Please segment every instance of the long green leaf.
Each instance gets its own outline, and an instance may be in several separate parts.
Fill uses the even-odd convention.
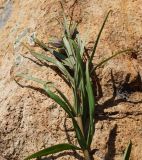
[[[80,49],[76,42],[72,40],[71,41],[75,50],[75,55],[77,59],[78,64],[80,65],[80,69],[83,70],[83,61],[80,54]]]
[[[51,91],[47,85],[44,85],[44,90],[46,91],[50,98],[52,98],[55,102],[61,106],[70,117],[74,117],[74,115],[70,109],[69,107],[64,100],[63,100],[57,95]]]
[[[123,160],[129,160],[130,158],[131,150],[132,148],[132,144],[131,139],[125,151],[124,155]]]
[[[70,144],[57,144],[59,145],[55,145],[42,150],[31,155],[24,159],[25,160],[29,160],[34,158],[38,158],[43,156],[47,156],[51,154],[53,154],[67,150],[80,150],[80,148],[74,145]]]
[[[60,105],[61,105],[64,110],[69,114],[70,117],[72,113],[73,113],[75,117],[75,113],[73,109],[72,110],[72,106],[68,100],[62,92],[54,86],[52,82],[47,82],[37,78],[33,77],[29,75],[23,74],[25,73],[19,73],[21,74],[17,74],[16,77],[22,77],[28,80],[31,80],[43,85],[44,86],[46,86],[46,88],[44,88],[47,93],[48,93],[50,97],[53,99],[53,97],[51,97],[51,94],[55,94],[54,95],[54,101],[56,96],[56,102]],[[60,95],[63,99],[63,100],[58,96],[56,94],[52,93],[49,89],[49,87],[51,87],[55,89]],[[48,89],[49,90],[48,92],[47,91],[47,87]],[[49,92],[50,91],[50,95]],[[70,110],[71,108],[71,112]],[[48,84],[48,87],[47,86]]]
[[[72,39],[76,37],[77,25],[77,23],[73,21],[74,22],[70,23],[69,27],[70,35]]]
[[[64,45],[67,51],[68,59],[69,59],[72,66],[74,66],[75,62],[74,55],[74,53],[71,47],[72,47],[71,44],[65,36],[63,39],[63,41]]]
[[[87,82],[86,87],[88,97],[89,105],[89,114],[90,118],[89,129],[87,141],[88,148],[89,147],[92,141],[93,136],[94,132],[94,118],[95,104],[93,90],[92,85],[90,79],[89,68],[89,64],[87,60],[86,69],[86,84]]]
[[[46,83],[48,82],[42,80],[28,75],[22,73],[20,74],[15,75],[18,77],[22,77],[28,80],[31,80],[41,84],[44,86],[44,89],[50,97],[51,98],[65,110],[70,117],[74,117],[74,114],[70,109],[68,105],[67,103],[66,105],[67,99],[66,101],[62,100],[59,96],[52,92],[49,88],[52,86],[52,88],[55,88],[56,89],[54,85],[50,82]],[[63,93],[62,96],[63,98]],[[59,93],[59,90],[58,91]],[[64,98],[65,100],[65,97]]]
[[[28,80],[32,80],[41,84],[44,86],[44,90],[47,92],[48,96],[52,99],[58,104],[62,107],[69,116],[70,117],[72,118],[73,123],[76,134],[79,144],[82,147],[80,148],[86,149],[86,145],[87,147],[84,136],[81,131],[77,123],[77,122],[74,117],[75,117],[74,113],[71,109],[70,111],[71,108],[69,108],[68,104],[57,95],[50,90],[49,87],[55,88],[56,89],[51,83],[51,86],[49,81],[49,83],[46,83],[46,82],[34,77],[22,74],[17,74],[17,78],[18,76],[21,77],[22,77]],[[49,84],[49,86],[47,85],[48,84]],[[62,97],[63,99],[63,94]]]
[[[81,72],[82,74],[82,78],[84,78],[84,75],[83,68],[84,70],[83,65],[83,60],[80,54],[80,49],[76,42],[72,40],[71,40],[73,47],[75,51],[75,54],[77,62],[76,65],[78,64]]]
[[[78,125],[76,119],[75,121],[74,115],[71,110],[70,110],[68,106],[65,102],[66,101],[64,101],[57,95],[51,91],[49,90],[48,85],[47,87],[45,84],[44,89],[50,97],[52,99],[58,104],[62,107],[69,116],[70,117],[71,117],[73,122],[74,128],[75,129],[77,138],[79,143],[81,147],[81,148],[86,149],[86,144],[85,139]]]
[[[65,36],[66,34],[69,39],[71,37],[68,24],[67,23],[67,19],[63,11],[63,16],[64,20],[63,24],[64,26],[64,30]]]
[[[70,61],[70,58],[66,58],[65,60],[62,60],[62,64],[65,66],[67,66],[71,69],[73,69],[73,66]]]
[[[47,82],[43,80],[33,77],[23,73],[20,73],[15,76],[17,77],[22,77],[28,80],[30,80],[34,81],[43,85],[48,84],[52,84],[52,82]]]
[[[94,67],[93,68],[91,71],[92,74],[92,71],[96,70],[98,68],[108,61],[112,59],[113,58],[118,55],[126,52],[131,51],[131,49],[129,49],[125,50],[119,51],[115,53],[111,56],[107,58],[99,63]]]
[[[83,57],[85,48],[85,41],[81,41],[80,52],[81,57]]]
[[[90,57],[89,64],[92,63],[93,58],[96,51],[97,46],[100,38],[101,36],[101,34],[104,28],[106,22],[111,11],[112,10],[110,10],[107,15],[102,25],[96,40],[94,46],[93,51]]]
[[[81,72],[81,76],[80,74],[78,81],[79,79],[80,84],[83,84],[81,86],[83,90],[84,93],[85,91],[85,87],[84,89],[85,84],[85,80],[84,77],[85,79],[84,65],[83,60],[81,56],[81,51],[79,47],[76,42],[72,40],[71,42],[72,42],[76,55],[77,62],[76,65],[79,64],[79,69],[77,73],[78,75],[80,71]]]
[[[67,104],[73,113],[75,114],[75,111],[73,107],[67,98],[60,90],[56,88],[56,90]]]
[[[70,74],[67,70],[62,64],[61,62],[56,59],[49,57],[46,55],[42,53],[37,53],[32,50],[30,51],[32,55],[36,58],[41,61],[45,61],[53,63],[56,67],[58,67],[61,72],[65,75],[66,75],[66,76],[73,86],[73,79]]]
[[[75,131],[78,142],[82,150],[88,149],[87,148],[87,146],[85,138],[83,134],[82,133],[82,132],[77,123],[73,118],[72,120]]]
[[[74,105],[77,115],[79,114],[80,116],[80,108],[79,97],[78,90],[76,82],[77,83],[76,81],[73,89],[74,99]]]

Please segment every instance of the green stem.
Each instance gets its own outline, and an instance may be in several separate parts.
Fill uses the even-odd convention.
[[[80,129],[83,135],[84,135],[84,131],[83,127],[82,118],[83,117],[79,116],[76,118],[79,128],[80,126]],[[90,155],[88,149],[87,149],[83,151],[84,156],[84,160],[91,160]]]
[[[90,155],[88,150],[85,150],[83,151],[84,155],[84,159],[87,160],[91,160]]]

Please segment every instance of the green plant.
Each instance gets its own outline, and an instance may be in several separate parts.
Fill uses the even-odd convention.
[[[131,139],[126,149],[125,148],[125,152],[124,155],[123,160],[129,160],[130,158],[131,151],[132,147],[132,144]]]
[[[29,156],[24,160],[26,160],[52,154],[66,150],[83,150],[85,160],[91,160],[90,153],[90,148],[95,130],[95,118],[94,116],[96,103],[94,94],[93,89],[92,75],[94,70],[95,70],[101,65],[102,65],[109,60],[119,54],[128,51],[120,51],[112,55],[112,56],[101,62],[97,65],[93,67],[93,58],[102,32],[108,17],[111,11],[109,11],[104,21],[96,40],[92,53],[88,56],[85,50],[84,42],[81,40],[77,31],[77,23],[72,22],[68,25],[66,17],[63,12],[64,21],[63,25],[64,31],[63,37],[60,39],[55,39],[49,42],[49,45],[47,45],[38,39],[34,37],[34,42],[43,49],[44,53],[38,53],[36,52],[25,44],[23,44],[31,53],[36,59],[42,62],[46,62],[51,63],[57,67],[60,71],[65,80],[67,81],[73,93],[73,103],[71,103],[63,93],[58,89],[56,87],[52,82],[47,82],[32,76],[27,75],[23,73],[18,74],[17,76],[26,78],[26,79],[34,81],[41,84],[49,97],[53,99],[55,102],[61,106],[72,120],[72,125],[73,123],[75,134],[76,132],[76,137],[78,141],[79,147],[71,144],[59,144],[45,149],[33,154]],[[45,53],[47,50],[49,52],[53,55],[50,57]],[[88,120],[88,124],[86,123]]]

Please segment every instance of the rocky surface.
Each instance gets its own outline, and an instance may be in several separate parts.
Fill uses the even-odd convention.
[[[51,145],[63,142],[67,142],[67,132],[64,131],[65,115],[61,108],[46,96],[38,91],[28,87],[28,85],[39,87],[36,83],[20,80],[20,85],[26,85],[27,87],[20,87],[13,79],[13,74],[24,71],[34,74],[35,76],[54,81],[61,90],[71,99],[71,95],[70,90],[59,76],[54,72],[44,66],[40,67],[32,62],[28,59],[21,56],[22,54],[31,58],[26,49],[20,45],[20,41],[29,41],[28,37],[34,34],[47,43],[50,36],[61,36],[61,28],[57,20],[62,20],[61,13],[61,8],[57,0],[44,0],[40,1],[30,0],[1,0],[0,3],[0,89],[0,151],[1,155],[0,160],[21,160],[28,155],[34,152]],[[113,10],[105,27],[94,60],[95,64],[112,54],[112,52],[128,48],[132,48],[134,51],[128,54],[119,56],[108,62],[96,72],[100,86],[98,100],[98,105],[96,109],[96,131],[92,145],[92,149],[97,149],[94,155],[94,160],[121,160],[123,152],[131,138],[133,145],[131,160],[140,160],[142,156],[142,124],[142,89],[141,85],[142,71],[142,27],[142,15],[141,0],[119,0],[115,1],[109,0],[73,0],[64,0],[63,2],[66,14],[74,20],[79,22],[79,31],[83,39],[87,35],[88,48],[92,49],[93,43],[105,16],[109,9]],[[52,156],[48,159],[82,159],[79,155],[71,152],[68,152],[54,156]],[[71,138],[70,141],[76,143],[76,141],[72,132],[68,132]]]

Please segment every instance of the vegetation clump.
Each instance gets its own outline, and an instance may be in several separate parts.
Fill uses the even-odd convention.
[[[25,160],[37,158],[51,154],[57,153],[66,150],[81,150],[84,154],[84,160],[91,160],[91,145],[95,130],[95,107],[97,103],[95,100],[92,78],[93,73],[98,67],[102,65],[109,60],[117,55],[127,51],[121,51],[114,54],[94,67],[93,62],[93,58],[102,32],[108,17],[110,13],[110,10],[106,17],[100,30],[94,45],[92,53],[89,56],[85,51],[85,44],[80,38],[79,34],[77,30],[77,24],[71,21],[69,26],[64,12],[63,15],[64,20],[63,25],[64,33],[62,39],[55,39],[49,42],[49,45],[47,45],[38,39],[33,37],[34,42],[41,48],[45,51],[42,53],[38,53],[31,48],[25,44],[24,45],[36,59],[42,62],[46,63],[50,63],[57,67],[63,77],[71,89],[73,94],[73,102],[70,102],[63,92],[58,89],[52,82],[48,82],[23,73],[17,74],[17,77],[23,77],[29,80],[32,80],[42,85],[44,90],[50,98],[54,100],[58,105],[60,105],[72,120],[72,122],[78,143],[78,145],[68,144],[64,144],[66,143],[56,145],[42,150],[29,156]],[[46,52],[50,52],[52,55],[51,57],[46,54]],[[127,153],[124,154],[128,157]]]

